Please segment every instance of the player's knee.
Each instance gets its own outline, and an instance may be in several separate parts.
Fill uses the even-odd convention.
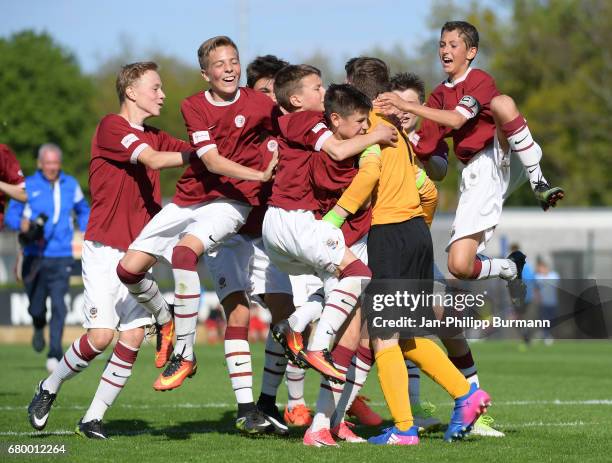
[[[197,271],[197,265],[199,258],[197,254],[189,247],[185,246],[176,246],[173,250],[171,262],[174,269],[179,269],[191,271]]]
[[[112,341],[114,337],[114,330],[108,329],[92,329],[88,331],[87,337],[89,342],[93,348],[100,352],[105,350]]]
[[[133,273],[129,271],[123,266],[121,261],[117,264],[116,272],[118,277],[121,282],[125,284],[135,284],[141,281],[144,277],[146,273]]]
[[[121,333],[119,340],[125,345],[133,349],[138,349],[143,342],[145,333],[144,328],[140,327],[142,328],[137,328],[125,331]]]
[[[366,279],[372,279],[372,273],[368,266],[366,266],[360,259],[356,259],[345,267],[340,273],[340,278],[355,277],[360,277]]]
[[[461,279],[467,279],[471,278],[473,271],[473,265],[470,265],[470,263],[463,260],[458,259],[454,259],[449,257],[448,264],[448,269],[451,274],[456,278]]]
[[[509,118],[513,118],[518,111],[516,105],[511,97],[507,95],[498,95],[492,99],[490,104],[491,110],[496,117],[501,117],[505,116]]]

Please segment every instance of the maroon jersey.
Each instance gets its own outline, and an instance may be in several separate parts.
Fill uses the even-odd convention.
[[[156,128],[131,124],[120,115],[112,114],[104,117],[98,126],[92,139],[89,175],[89,183],[92,199],[91,212],[85,236],[86,240],[96,241],[119,250],[126,250],[153,216],[161,209],[161,198],[159,173],[137,162],[138,156],[147,146],[158,151],[184,152],[191,151],[190,145]]]
[[[232,102],[215,102],[208,91],[198,93],[187,98],[182,102],[181,109],[191,145],[200,157],[210,150],[216,148],[220,155],[244,166],[259,170],[266,169],[259,148],[261,131],[275,132],[275,123],[280,111],[270,98],[260,92],[247,88],[240,88]],[[227,198],[255,205],[259,204],[258,194],[262,182],[239,180],[210,173],[199,159],[194,159],[179,180],[177,184],[173,202],[180,206],[185,206],[209,201],[220,198]]]
[[[281,136],[279,140],[279,161],[269,204],[287,210],[305,210],[316,211],[318,207],[311,182],[311,174],[312,164],[310,159],[314,152],[320,151],[323,144],[332,134],[325,122],[322,112],[308,111],[285,114],[278,120]]]
[[[267,203],[272,191],[273,182],[267,182],[261,185],[259,193],[259,205],[253,207],[245,223],[237,233],[244,234],[254,238],[261,237],[263,221],[267,207]],[[264,165],[266,165],[271,161],[273,153],[278,147],[278,142],[276,137],[268,136],[261,144],[259,148],[263,159]]]
[[[14,154],[8,146],[0,143],[0,181],[14,185],[25,185],[25,179],[19,163]],[[6,195],[0,191],[0,229],[3,229],[4,219],[4,213],[6,201]]]
[[[437,86],[428,99],[427,106],[437,109],[450,110],[457,110],[467,117],[468,121],[458,130],[443,127],[432,121],[424,119],[419,130],[410,138],[416,154],[421,158],[426,159],[434,152],[440,140],[447,137],[453,137],[455,155],[461,162],[466,163],[476,154],[493,142],[496,128],[490,107],[490,102],[499,92],[492,77],[482,70],[469,68],[465,75],[452,83],[446,81]],[[464,96],[471,96],[478,101],[480,108],[479,112],[474,112],[461,101]]]
[[[315,199],[318,205],[318,209],[315,213],[316,218],[320,218],[330,210],[331,210],[358,172],[358,156],[339,161],[332,160],[326,152],[315,152],[311,158],[312,185]],[[368,233],[371,225],[371,207],[361,210],[349,218],[341,227],[345,240],[346,245],[350,246]]]

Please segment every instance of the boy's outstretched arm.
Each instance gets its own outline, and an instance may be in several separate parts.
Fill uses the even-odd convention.
[[[363,152],[368,147],[375,144],[395,146],[398,139],[398,134],[396,129],[385,124],[377,124],[370,132],[363,135],[359,135],[350,139],[340,140],[334,137],[330,137],[323,143],[322,148],[333,160],[340,161],[359,154]]]

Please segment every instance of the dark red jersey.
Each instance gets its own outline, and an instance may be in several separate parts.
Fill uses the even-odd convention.
[[[14,185],[25,185],[25,179],[19,163],[15,155],[7,145],[0,144],[0,181]],[[4,219],[4,213],[6,202],[6,195],[0,192],[0,229],[3,229]]]

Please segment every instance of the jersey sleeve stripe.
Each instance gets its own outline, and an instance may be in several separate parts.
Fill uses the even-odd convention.
[[[207,145],[200,148],[196,151],[197,154],[200,159],[203,155],[215,147],[216,150],[217,146],[216,144],[210,144],[212,145]]]
[[[316,151],[320,151],[322,147],[326,140],[330,138],[332,136],[332,132],[328,130],[327,130],[319,137],[314,147]]]
[[[130,158],[130,162],[133,164],[136,164],[140,153],[149,146],[147,143],[142,143],[134,149]]]

